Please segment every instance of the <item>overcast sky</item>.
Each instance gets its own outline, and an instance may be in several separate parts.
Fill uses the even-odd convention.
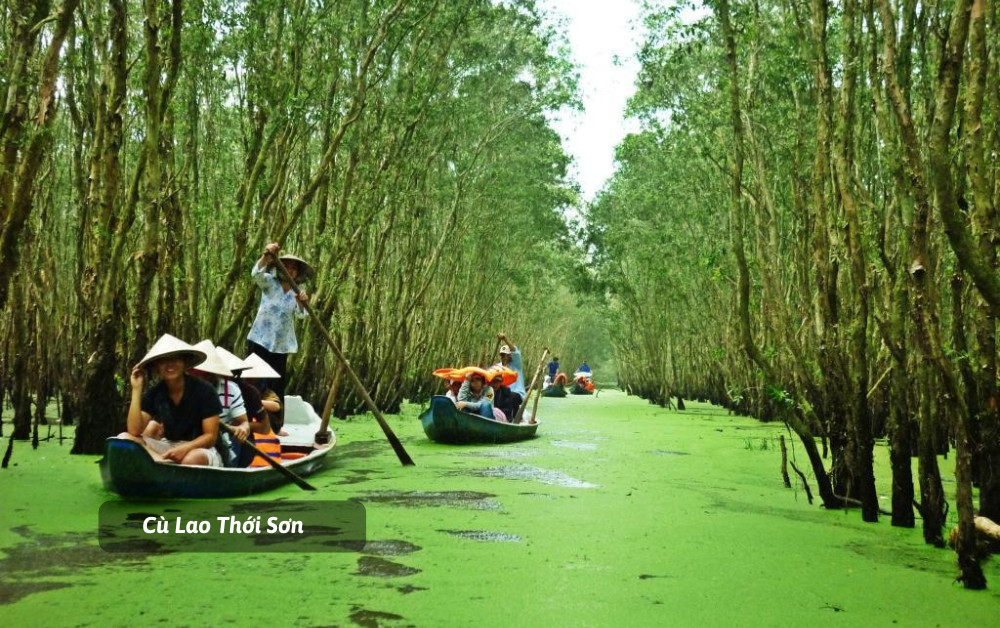
[[[539,0],[540,6],[554,18],[562,17],[567,20],[566,29],[574,60],[580,67],[580,90],[585,111],[578,113],[564,112],[554,122],[555,129],[562,135],[566,149],[575,160],[575,178],[580,184],[585,200],[591,200],[614,171],[614,148],[627,133],[638,130],[638,122],[625,122],[623,114],[627,100],[634,92],[634,82],[639,67],[634,55],[641,42],[638,0]],[[619,64],[614,63],[617,55]]]

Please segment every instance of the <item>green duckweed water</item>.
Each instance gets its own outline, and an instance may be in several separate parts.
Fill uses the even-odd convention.
[[[114,496],[103,490],[94,457],[69,457],[69,444],[44,443],[36,452],[18,442],[12,468],[0,473],[0,622],[5,626],[421,626],[921,626],[995,625],[1000,612],[1000,568],[995,560],[985,564],[990,590],[970,593],[957,584],[953,552],[924,546],[919,531],[861,523],[859,512],[828,512],[807,504],[803,492],[782,487],[776,438],[783,430],[697,403],[684,412],[666,411],[615,391],[597,396],[541,400],[539,439],[503,446],[444,446],[425,440],[414,407],[389,420],[418,466],[402,468],[373,421],[360,418],[338,425],[337,464],[309,480],[320,489],[312,495],[288,485],[259,499],[362,499],[367,505],[369,543],[364,552],[332,554],[177,554],[145,557],[104,553],[96,543],[98,506]],[[879,449],[878,481],[887,506],[889,476],[883,447]]]

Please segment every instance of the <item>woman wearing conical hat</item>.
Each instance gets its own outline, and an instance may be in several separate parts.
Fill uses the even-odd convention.
[[[118,436],[132,439],[144,445],[156,459],[175,462],[186,465],[222,466],[222,459],[214,447],[218,434],[221,405],[215,391],[209,384],[186,373],[187,369],[202,363],[207,357],[205,353],[168,334],[161,337],[130,373],[131,400],[127,418],[127,431]],[[158,376],[159,381],[143,394],[147,368]]]
[[[262,256],[253,267],[251,277],[263,293],[254,323],[248,336],[248,353],[254,353],[261,357],[279,374],[279,378],[268,383],[279,397],[283,397],[286,376],[288,355],[297,352],[298,348],[293,319],[309,316],[304,306],[308,301],[308,296],[304,290],[296,296],[287,280],[276,276],[277,270],[272,267],[274,258],[279,258],[295,283],[302,283],[312,278],[316,272],[307,262],[293,255],[280,255],[280,246],[276,243],[271,243],[266,246]]]

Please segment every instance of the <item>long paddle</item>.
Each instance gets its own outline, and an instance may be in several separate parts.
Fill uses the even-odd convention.
[[[514,423],[520,423],[527,405],[529,399],[545,363],[545,359],[549,353],[549,348],[544,348],[543,354],[529,386],[526,392],[526,396],[517,413]],[[534,413],[535,410],[533,408],[532,423],[537,422]]]
[[[325,326],[308,303],[301,303],[326,340],[340,362],[344,370],[369,409],[375,417],[400,461],[404,466],[411,466],[415,464],[391,429],[355,372]],[[275,265],[294,292],[298,296],[301,291],[298,285],[290,276],[281,260],[275,255],[268,253]]]
[[[304,490],[314,491],[318,490],[298,475],[286,467],[263,452],[249,439],[240,444],[241,447],[248,447],[259,456],[263,458],[269,465],[287,477],[298,486]],[[220,422],[220,427],[224,429],[235,439],[233,428],[224,423]]]

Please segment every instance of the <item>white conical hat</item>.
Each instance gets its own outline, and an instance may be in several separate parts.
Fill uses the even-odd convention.
[[[165,334],[156,341],[153,346],[135,367],[140,368],[153,361],[168,357],[180,356],[188,359],[188,368],[204,362],[207,356],[205,352],[169,334]]]
[[[221,358],[226,367],[235,374],[252,368],[252,365],[231,352],[220,346],[217,346],[216,351],[217,355]]]
[[[202,372],[213,374],[224,377],[231,377],[234,375],[219,355],[215,346],[211,341],[206,339],[194,345],[194,348],[203,351],[207,357],[196,369]]]
[[[241,373],[241,377],[247,379],[280,379],[280,374],[264,360],[253,352],[246,357],[245,361],[251,365],[251,368]]]

